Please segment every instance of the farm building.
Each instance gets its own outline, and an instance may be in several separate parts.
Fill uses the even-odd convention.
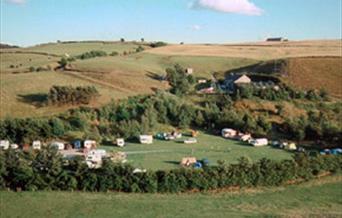
[[[282,42],[287,41],[289,40],[283,37],[271,37],[273,38],[268,38],[267,37],[266,42]]]
[[[97,145],[96,146],[96,141],[92,140],[85,140],[84,143],[84,148],[89,149],[95,149]]]
[[[227,76],[224,82],[225,89],[231,92],[234,91],[237,86],[242,85],[248,84],[252,83],[252,81],[247,75],[243,74],[244,75],[236,74],[231,74]]]
[[[59,150],[64,150],[65,148],[65,147],[64,143],[55,141],[56,142],[53,142],[49,145],[52,147],[54,147],[58,149]]]
[[[33,141],[32,146],[33,149],[36,150],[40,150],[41,148],[41,141],[37,140],[35,141]]]
[[[124,147],[125,143],[124,139],[122,138],[117,138],[116,141],[116,145],[119,147]]]
[[[185,167],[191,166],[191,165],[196,163],[197,161],[198,160],[194,157],[186,157],[182,158],[180,165],[183,166],[187,166]]]
[[[143,144],[152,144],[153,142],[153,136],[151,135],[140,135],[139,138],[140,143]]]
[[[261,139],[252,139],[248,142],[255,147],[260,147],[269,145],[268,144],[268,139],[264,138],[259,138]]]
[[[187,68],[185,71],[186,74],[189,75],[193,74],[193,68]]]
[[[6,150],[8,149],[10,144],[8,140],[1,140],[0,143],[0,148]]]

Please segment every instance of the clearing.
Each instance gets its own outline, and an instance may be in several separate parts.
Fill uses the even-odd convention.
[[[107,150],[122,151],[127,152],[128,163],[140,168],[145,168],[154,170],[163,169],[171,169],[179,167],[179,163],[183,157],[190,156],[194,156],[199,160],[205,158],[209,160],[211,164],[215,164],[219,160],[223,160],[228,163],[236,162],[242,156],[250,158],[252,160],[258,160],[264,157],[270,158],[275,160],[290,159],[292,155],[292,153],[282,150],[273,148],[269,146],[265,147],[256,148],[242,142],[225,139],[223,137],[202,133],[197,137],[198,143],[194,144],[185,144],[181,142],[173,141],[168,141],[154,140],[153,144],[147,145],[136,143],[126,143],[126,146],[122,148],[110,146],[103,146],[99,147]]]

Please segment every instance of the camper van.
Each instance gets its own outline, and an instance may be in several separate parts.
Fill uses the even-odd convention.
[[[139,138],[140,143],[143,144],[152,144],[153,142],[153,136],[151,135],[140,135]]]
[[[264,138],[259,138],[261,139],[252,139],[248,142],[255,147],[260,147],[269,145],[268,144],[268,139]]]
[[[64,150],[65,148],[65,147],[64,143],[60,142],[53,142],[49,145],[52,147],[54,147],[58,149],[59,150]]]
[[[35,141],[33,141],[32,146],[33,149],[36,150],[40,150],[41,148],[41,141],[37,140]]]
[[[8,149],[10,144],[8,140],[1,140],[0,143],[0,149],[8,150],[6,149]]]

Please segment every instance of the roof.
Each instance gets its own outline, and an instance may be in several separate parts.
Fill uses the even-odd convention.
[[[229,74],[231,75],[227,76],[226,80],[227,80],[236,84],[241,83],[250,83],[252,81],[248,76],[244,75],[234,74]]]

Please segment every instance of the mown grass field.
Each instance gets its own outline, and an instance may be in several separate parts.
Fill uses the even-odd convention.
[[[209,160],[211,164],[217,164],[217,160],[222,160],[228,163],[233,163],[243,156],[248,158],[253,161],[255,161],[265,157],[275,160],[289,159],[292,157],[292,153],[282,150],[273,148],[269,146],[265,147],[256,148],[244,143],[238,141],[228,140],[221,137],[203,133],[202,133],[197,137],[198,143],[194,144],[185,144],[181,142],[173,141],[168,141],[154,140],[154,143],[150,145],[145,145],[137,143],[126,143],[126,147],[122,148],[110,146],[100,146],[107,150],[122,151],[126,152],[128,156],[127,155],[128,162],[137,167],[151,169],[153,170],[178,168],[180,162],[183,157],[193,156],[199,160],[205,158]],[[184,140],[187,137],[183,137]]]
[[[11,192],[0,192],[0,205],[1,217],[73,217],[146,217],[150,218],[157,217],[161,218],[188,217],[216,217],[220,218],[233,217],[342,217],[342,175],[337,176],[327,177],[296,185],[274,188],[243,189],[238,191],[211,193],[159,194],[140,194],[106,193],[62,192],[23,192],[19,193]]]

